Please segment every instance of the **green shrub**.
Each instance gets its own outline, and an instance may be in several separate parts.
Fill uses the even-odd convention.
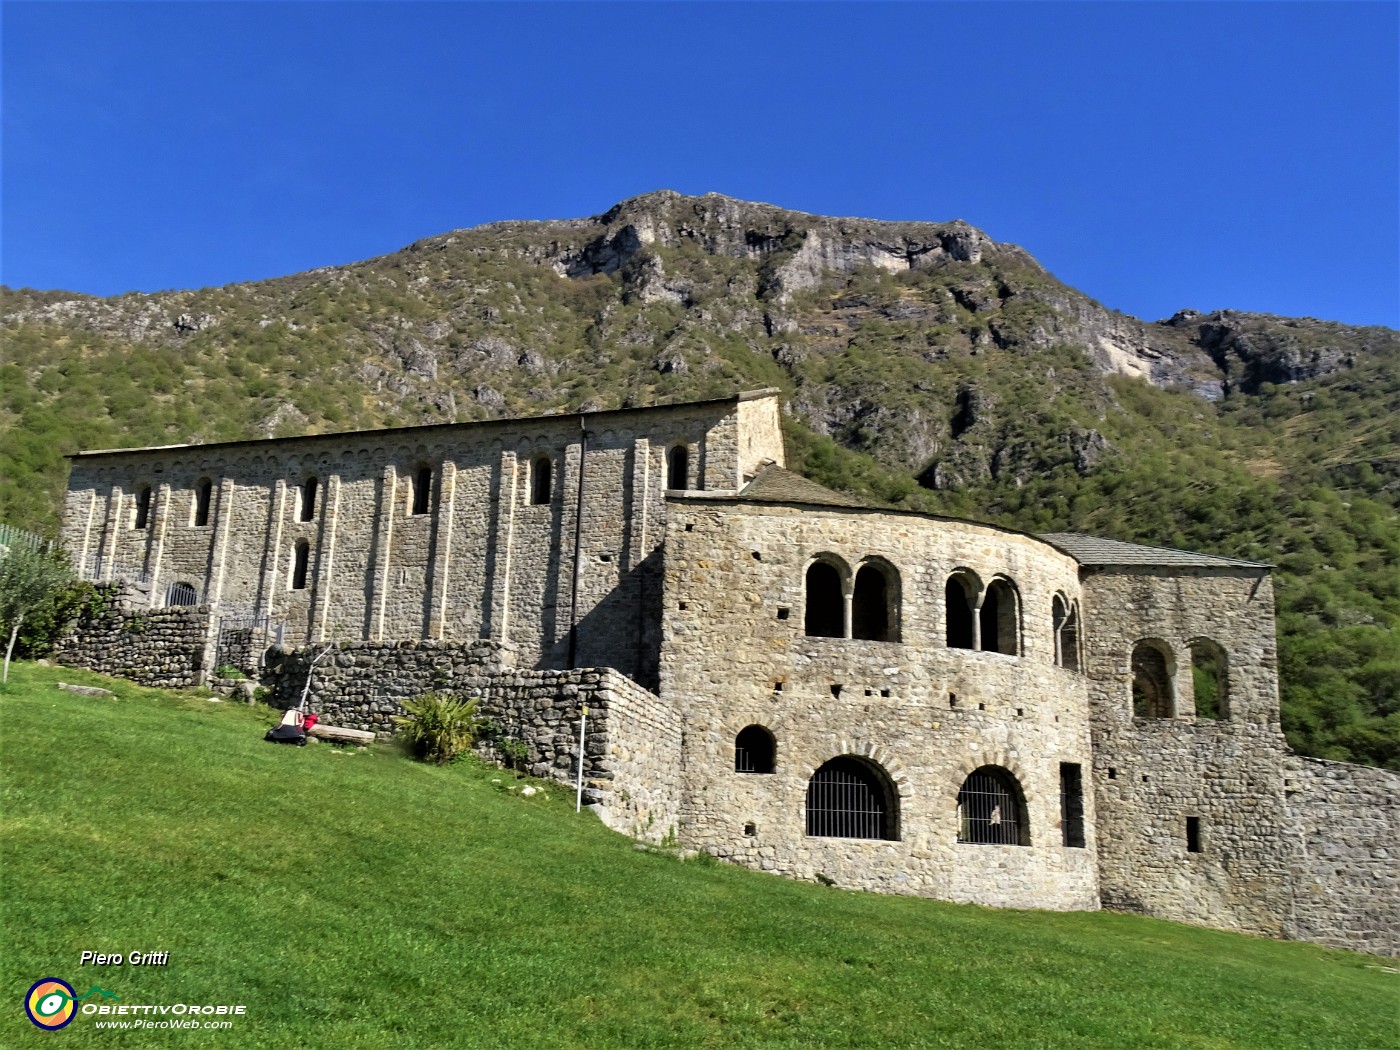
[[[449,763],[473,746],[481,722],[476,716],[477,700],[459,698],[447,693],[431,692],[401,703],[406,715],[393,717],[399,728],[399,738],[416,758],[441,764]]]

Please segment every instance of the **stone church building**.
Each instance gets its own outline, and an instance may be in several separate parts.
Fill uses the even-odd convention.
[[[610,826],[780,874],[847,887],[1022,908],[1135,910],[1164,918],[1393,954],[1400,951],[1400,891],[1395,867],[1397,774],[1292,755],[1280,731],[1272,585],[1268,565],[1071,534],[1036,535],[986,524],[864,506],[786,470],[776,391],[688,404],[273,440],[82,453],[73,456],[62,538],[88,579],[111,584],[107,614],[85,620],[63,650],[64,660],[156,684],[193,685],[230,666],[257,678],[290,704],[311,676],[312,704],[330,723],[387,732],[400,699],[438,688],[478,697],[496,733],[485,743],[523,742],[532,772],[571,781],[582,759],[589,801]]]

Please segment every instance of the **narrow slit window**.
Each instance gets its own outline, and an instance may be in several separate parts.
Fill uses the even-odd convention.
[[[193,523],[196,527],[207,526],[209,522],[212,488],[212,482],[208,479],[200,479],[196,484]]]
[[[152,502],[152,490],[150,486],[143,486],[137,494],[132,528],[139,531],[148,527]]]
[[[689,488],[688,477],[688,470],[689,456],[687,448],[682,445],[677,445],[667,451],[667,489],[684,490]]]
[[[1200,817],[1191,816],[1186,818],[1186,831],[1187,851],[1193,853],[1202,853]]]
[[[1085,847],[1084,814],[1082,783],[1082,769],[1079,763],[1060,763],[1061,812],[1061,820],[1063,843],[1064,847],[1081,848]]]
[[[412,510],[412,515],[423,515],[428,514],[432,484],[432,472],[431,468],[424,466],[417,471],[414,484]]]
[[[316,477],[308,477],[301,486],[299,520],[303,522],[313,521],[315,517],[318,483]]]
[[[294,549],[291,579],[291,590],[302,590],[306,588],[309,568],[309,542],[302,540],[297,542]]]
[[[550,503],[552,492],[552,462],[548,456],[538,456],[531,462],[530,479],[530,504],[535,505],[545,505]]]

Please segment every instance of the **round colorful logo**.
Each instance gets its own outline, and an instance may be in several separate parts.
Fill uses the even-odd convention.
[[[28,991],[25,1001],[26,1012],[30,1020],[41,1029],[54,1030],[63,1028],[72,1021],[76,1013],[75,991],[70,984],[58,978],[45,978],[35,983]]]

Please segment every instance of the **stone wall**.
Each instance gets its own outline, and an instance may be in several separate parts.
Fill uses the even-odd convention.
[[[655,605],[660,586],[653,560],[664,530],[667,451],[681,445],[688,451],[687,488],[733,491],[766,459],[782,460],[776,398],[760,393],[707,402],[583,414],[236,443],[75,455],[64,512],[63,541],[84,568],[99,576],[118,564],[150,578],[149,605],[163,606],[170,583],[185,583],[223,613],[260,613],[286,624],[289,645],[345,640],[423,639],[461,642],[484,638],[515,646],[520,665],[556,669],[587,664],[613,666],[639,681],[655,683]],[[549,499],[535,503],[531,481],[543,463],[550,471]],[[307,558],[305,586],[297,586],[296,558],[302,546]],[[138,526],[137,506],[147,489],[146,513]],[[208,486],[207,516],[201,514],[199,492]]]
[[[102,598],[101,611],[95,615],[85,610],[69,634],[56,646],[54,656],[61,663],[119,677],[147,686],[169,688],[191,688],[203,683],[205,675],[205,659],[210,617],[209,607],[146,608],[144,602],[134,609],[131,604],[144,598],[145,592],[111,585],[98,590]]]
[[[1086,675],[1090,683],[1094,741],[1093,783],[1100,825],[1099,866],[1104,904],[1175,920],[1278,936],[1285,934],[1291,904],[1288,880],[1291,845],[1285,833],[1283,770],[1288,754],[1279,725],[1272,589],[1265,569],[1121,568],[1086,574],[1084,585]],[[1207,639],[1226,653],[1225,718],[1198,717],[1192,697],[1190,641]],[[1164,718],[1134,714],[1132,655],[1136,644],[1148,639],[1166,659],[1169,698]]]
[[[1400,816],[1395,801],[1400,798],[1400,773],[1296,756],[1289,764],[1285,788],[1287,832],[1296,844],[1290,873],[1294,904],[1287,935],[1332,946],[1400,956]]]
[[[851,887],[1015,907],[1089,910],[1098,906],[1093,799],[1084,797],[1086,847],[1066,846],[1061,821],[1061,763],[1077,764],[1086,776],[1092,762],[1084,676],[1056,665],[1051,610],[1055,594],[1078,600],[1078,565],[1034,537],[984,526],[866,510],[788,506],[706,498],[673,496],[668,516],[661,691],[686,713],[686,800],[681,843],[759,869]],[[888,783],[898,829],[888,840],[807,835],[805,809],[809,780],[824,762],[848,754],[879,770]],[[842,566],[844,599],[854,611],[853,578],[862,565],[879,565],[886,574],[891,640],[806,635],[806,571],[816,559]],[[946,642],[945,583],[958,570],[1015,584],[1014,653],[949,648]],[[1029,845],[994,845],[959,841],[958,794],[969,773],[993,765],[1012,775],[1024,796]],[[750,724],[764,727],[777,741],[773,773],[736,772],[736,736]]]
[[[465,644],[420,641],[395,643],[348,642],[335,645],[315,665],[307,705],[328,724],[389,734],[394,730],[393,716],[403,712],[398,702],[433,690],[478,699],[478,712],[493,728],[480,739],[479,751],[498,759],[497,741],[519,741],[526,745],[525,767],[531,774],[573,785],[577,777],[580,713],[589,708],[585,734],[584,798],[611,827],[657,842],[674,831],[680,806],[680,720],[668,704],[609,667],[566,670],[512,668],[513,650],[488,641]],[[288,707],[298,704],[311,662],[324,650],[315,648],[275,653],[264,678],[275,706]]]

